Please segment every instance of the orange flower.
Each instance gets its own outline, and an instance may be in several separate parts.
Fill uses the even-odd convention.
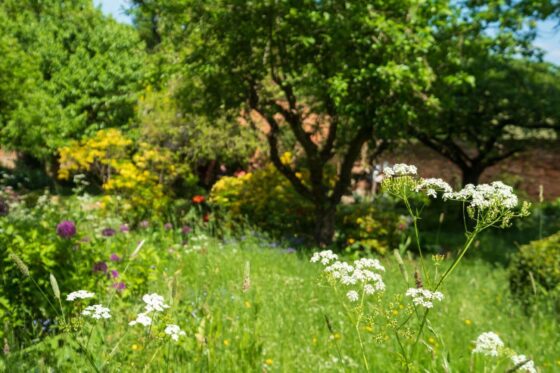
[[[192,202],[196,204],[199,204],[205,202],[205,197],[201,195],[196,195],[192,198]]]

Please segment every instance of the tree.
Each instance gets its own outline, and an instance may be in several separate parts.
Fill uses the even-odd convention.
[[[108,127],[121,127],[130,124],[133,118],[137,92],[141,90],[143,77],[144,46],[131,26],[122,25],[105,16],[88,1],[15,1],[5,0],[0,8],[12,22],[4,37],[12,40],[14,50],[19,50],[26,58],[21,59],[27,63],[13,65],[13,75],[27,75],[19,72],[23,66],[33,73],[21,95],[15,97],[15,102],[9,111],[0,107],[0,139],[2,146],[30,154],[46,162],[52,161],[57,149],[70,140],[93,134],[100,129]],[[10,81],[17,85],[17,76]]]
[[[438,42],[433,45],[430,62],[438,74],[430,92],[439,100],[435,110],[423,110],[410,127],[413,134],[424,144],[450,160],[461,170],[463,186],[469,183],[477,184],[484,170],[513,155],[524,150],[529,139],[548,134],[553,137],[560,124],[560,72],[557,67],[535,61],[532,57],[535,51],[531,44],[533,33],[522,27],[523,22],[515,23],[520,15],[507,9],[498,9],[488,14],[475,8],[466,18],[462,9],[461,16],[448,20],[446,27],[440,28],[436,36]],[[492,27],[498,30],[492,36],[489,31]]]
[[[291,183],[296,191],[315,205],[315,238],[319,244],[330,244],[334,233],[336,207],[349,188],[352,168],[364,144],[399,132],[399,125],[408,121],[414,114],[413,109],[433,77],[425,58],[432,41],[430,19],[441,7],[440,2],[408,0],[395,2],[363,0],[344,1],[288,0],[268,0],[253,2],[242,0],[213,0],[161,1],[161,10],[173,8],[173,12],[160,12],[163,26],[174,40],[182,42],[187,79],[182,91],[182,103],[191,111],[217,116],[225,113],[242,113],[253,125],[253,129],[262,129],[266,134],[272,163]],[[294,150],[300,166],[309,172],[309,181],[298,178],[298,169],[281,161],[281,154],[287,150]],[[332,186],[327,179],[325,169],[333,161],[338,163],[338,173]]]

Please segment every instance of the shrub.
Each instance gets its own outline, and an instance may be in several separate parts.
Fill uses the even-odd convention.
[[[514,257],[510,265],[509,276],[510,287],[513,294],[521,299],[525,303],[529,302],[536,295],[550,295],[554,293],[558,294],[560,290],[560,231],[546,238],[534,241],[521,247],[519,251]]]

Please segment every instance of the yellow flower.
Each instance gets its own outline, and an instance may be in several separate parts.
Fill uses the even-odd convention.
[[[318,340],[316,336],[313,336],[312,341],[313,345],[316,345]]]
[[[223,342],[224,346],[229,346],[230,342],[228,339],[225,339]]]
[[[355,243],[355,239],[351,238],[349,238],[347,242],[351,245],[351,244]]]
[[[265,364],[269,366],[271,366],[273,364],[273,360],[269,358],[265,360]]]
[[[428,343],[432,345],[437,345],[437,341],[432,337],[429,337],[428,339]]]
[[[251,308],[251,303],[247,301],[245,301],[244,304],[246,308]]]
[[[396,316],[400,313],[396,310],[393,310],[392,313],[393,316]]]
[[[367,325],[364,329],[369,332],[373,332],[373,327],[369,325]]]
[[[470,326],[472,325],[472,321],[469,319],[465,319],[464,321],[465,325]]]
[[[132,350],[135,351],[140,350],[140,346],[136,345],[138,344],[133,344],[132,346]]]

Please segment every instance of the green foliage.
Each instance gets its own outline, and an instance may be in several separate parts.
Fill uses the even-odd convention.
[[[515,296],[525,303],[530,303],[535,296],[554,296],[560,299],[560,231],[548,237],[538,240],[522,246],[512,259],[509,270],[509,280],[511,290]]]
[[[78,139],[102,128],[128,125],[133,117],[136,95],[143,78],[143,46],[133,28],[119,23],[102,15],[90,2],[63,2],[49,1],[40,3],[7,1],[0,4],[0,19],[5,15],[9,20],[2,32],[1,48],[10,45],[9,61],[21,54],[20,63],[11,64],[12,72],[7,75],[2,74],[0,85],[0,102],[6,99],[3,92],[13,101],[6,111],[0,104],[0,132],[3,146],[32,154],[37,158],[46,159],[55,154],[57,149],[71,139]],[[9,96],[10,87],[17,93]]]
[[[245,220],[249,223],[278,236],[294,234],[306,235],[312,230],[313,222],[312,212],[313,208],[312,204],[300,196],[286,178],[279,173],[274,166],[270,164],[264,167],[251,172],[231,177],[223,177],[214,184],[210,196],[210,203],[226,211],[238,221]]]

